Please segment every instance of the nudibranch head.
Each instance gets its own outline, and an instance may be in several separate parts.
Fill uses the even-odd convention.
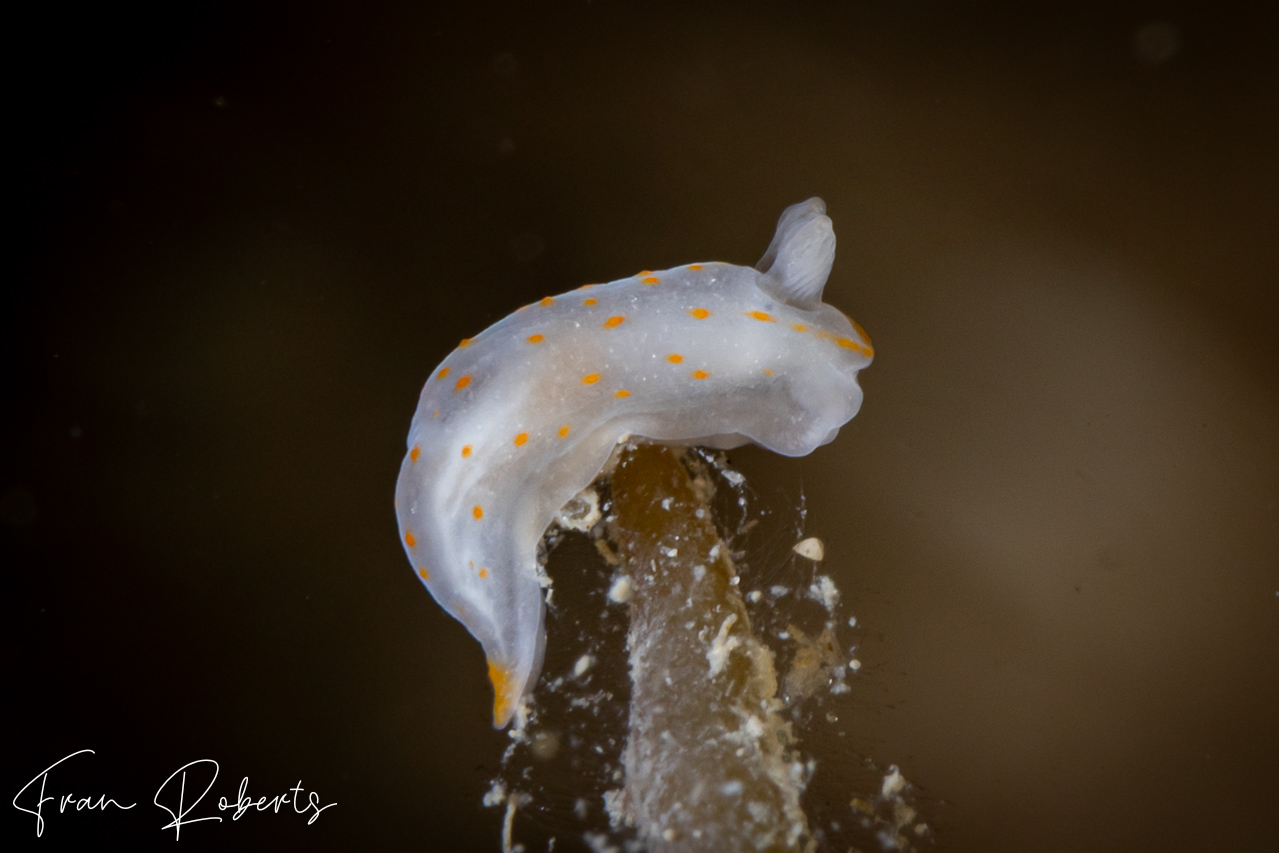
[[[411,428],[395,496],[401,539],[416,574],[446,611],[463,623],[484,648],[495,693],[494,725],[506,725],[536,682],[544,648],[543,589],[550,582],[537,560],[538,543],[557,511],[596,477],[621,436],[630,435],[663,442],[729,448],[752,442],[785,455],[800,456],[829,441],[858,410],[862,397],[855,375],[872,361],[872,344],[861,328],[820,298],[834,259],[835,237],[822,200],[814,198],[785,210],[769,249],[755,268],[705,262],[652,272],[540,300],[466,341],[429,374]]]

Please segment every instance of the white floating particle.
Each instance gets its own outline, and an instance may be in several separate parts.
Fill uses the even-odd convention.
[[[822,541],[815,537],[809,537],[797,543],[793,548],[794,552],[805,558],[816,562],[821,562],[824,558],[824,545]]]
[[[706,654],[709,666],[708,677],[714,677],[723,671],[730,653],[742,643],[741,638],[737,636],[730,636],[729,632],[738,619],[737,614],[731,612],[725,618],[718,632]]]
[[[890,798],[900,793],[906,785],[906,781],[896,765],[892,765],[883,780],[881,788],[881,795],[885,798]]]
[[[830,576],[818,575],[808,590],[808,597],[822,604],[828,612],[832,612],[839,599],[839,592]]]
[[[614,580],[607,594],[610,600],[617,603],[623,603],[629,600],[632,590],[632,583],[630,577],[622,574]]]
[[[506,800],[506,789],[502,782],[498,781],[494,781],[490,789],[484,796],[482,800],[482,804],[487,807],[492,807],[500,804]]]
[[[591,655],[587,654],[581,656],[575,663],[573,670],[574,677],[580,677],[586,673],[594,664],[594,659]]]
[[[563,528],[580,532],[589,532],[601,519],[599,495],[591,486],[580,492],[560,509],[555,516],[555,522]]]

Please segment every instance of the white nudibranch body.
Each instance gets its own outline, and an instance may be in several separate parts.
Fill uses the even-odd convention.
[[[586,287],[527,305],[459,346],[428,378],[413,419],[396,491],[399,532],[414,570],[441,606],[461,622],[484,647],[495,692],[494,725],[504,727],[539,675],[545,641],[543,587],[549,583],[537,559],[538,542],[559,509],[594,479],[621,437],[634,436],[667,443],[730,448],[751,442],[787,456],[801,456],[826,443],[857,413],[862,397],[855,375],[872,362],[872,346],[862,329],[820,298],[834,257],[835,237],[822,200],[815,198],[786,209],[770,247],[756,268],[719,263],[696,263]]]

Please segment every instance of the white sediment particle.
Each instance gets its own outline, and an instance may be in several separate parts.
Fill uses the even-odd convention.
[[[881,788],[881,796],[887,799],[895,796],[901,792],[906,786],[906,781],[899,769],[896,765],[890,766],[889,771],[884,777]]]
[[[613,828],[618,828],[625,824],[626,816],[622,789],[616,789],[605,792],[602,797],[606,812],[609,816],[610,824]]]
[[[580,492],[559,510],[555,518],[555,523],[566,529],[582,532],[589,532],[601,519],[598,493],[591,486]]]
[[[502,853],[522,853],[525,849],[522,844],[513,844],[513,824],[516,810],[531,801],[531,797],[525,794],[513,793],[507,798],[507,806],[503,822],[502,839]]]
[[[823,541],[815,537],[808,537],[797,543],[793,548],[794,552],[803,557],[816,562],[821,562],[824,558],[824,546]]]
[[[526,702],[521,702],[517,707],[513,724],[508,731],[508,737],[515,743],[528,743],[529,739],[528,737],[527,726],[529,719],[529,709]]]
[[[725,479],[734,486],[740,486],[745,480],[745,476],[738,472],[730,469],[724,468],[721,472]]]
[[[883,849],[888,850],[900,850],[904,845],[904,839],[896,833],[887,829],[883,829],[878,832],[876,837]]]
[[[484,796],[481,803],[486,807],[492,807],[500,804],[505,800],[507,792],[504,785],[501,781],[495,780],[492,784],[489,790]]]
[[[839,600],[839,592],[830,576],[818,575],[810,586],[807,592],[808,597],[822,604],[831,614]]]
[[[854,658],[849,661],[848,667],[854,672],[859,671],[862,666],[861,660]]]
[[[629,576],[621,575],[616,578],[611,585],[607,594],[609,599],[616,603],[624,603],[629,600],[632,590],[632,582]]]
[[[583,840],[587,846],[591,853],[620,853],[619,849],[611,843],[607,835],[600,833],[588,832],[583,834]]]
[[[594,664],[594,658],[589,654],[584,654],[576,661],[573,670],[574,677],[580,677],[586,673]]]
[[[671,506],[673,502],[673,498],[667,497],[661,501],[662,510],[669,511]]]
[[[748,593],[746,597],[749,602],[753,603],[758,603],[762,598],[762,593],[758,590],[753,590]]]
[[[757,739],[762,736],[764,732],[764,728],[760,719],[754,715],[750,715],[743,724],[742,729],[746,734],[752,738]]]
[[[722,795],[733,797],[740,796],[744,789],[743,783],[737,780],[733,780],[723,784],[721,788]]]
[[[741,638],[734,636],[729,636],[729,631],[736,622],[738,617],[735,613],[730,613],[723,621],[716,636],[712,641],[706,655],[709,665],[708,677],[714,677],[723,671],[730,653],[741,644]]]
[[[700,564],[693,567],[693,575],[694,581],[700,581],[705,575],[706,571],[706,567]]]
[[[854,615],[848,619],[848,625],[851,627],[857,627],[857,619]]]
[[[678,556],[678,549],[672,548],[667,549],[662,549],[662,553],[667,557],[672,559]]]
[[[712,547],[710,552],[708,556],[710,561],[714,562],[717,558],[719,554],[720,550],[720,545],[717,541]]]

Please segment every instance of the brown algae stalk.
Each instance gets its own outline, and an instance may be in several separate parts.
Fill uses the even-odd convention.
[[[610,815],[634,827],[651,853],[698,851],[809,851],[815,847],[800,801],[807,773],[794,748],[790,724],[782,720],[773,660],[767,647],[752,632],[729,549],[720,539],[711,515],[712,484],[698,460],[682,448],[654,445],[624,447],[611,479],[613,503],[607,534],[619,547],[624,575],[614,587],[629,591],[630,628],[627,639],[632,685],[628,741],[623,756],[625,787],[609,797]]]

